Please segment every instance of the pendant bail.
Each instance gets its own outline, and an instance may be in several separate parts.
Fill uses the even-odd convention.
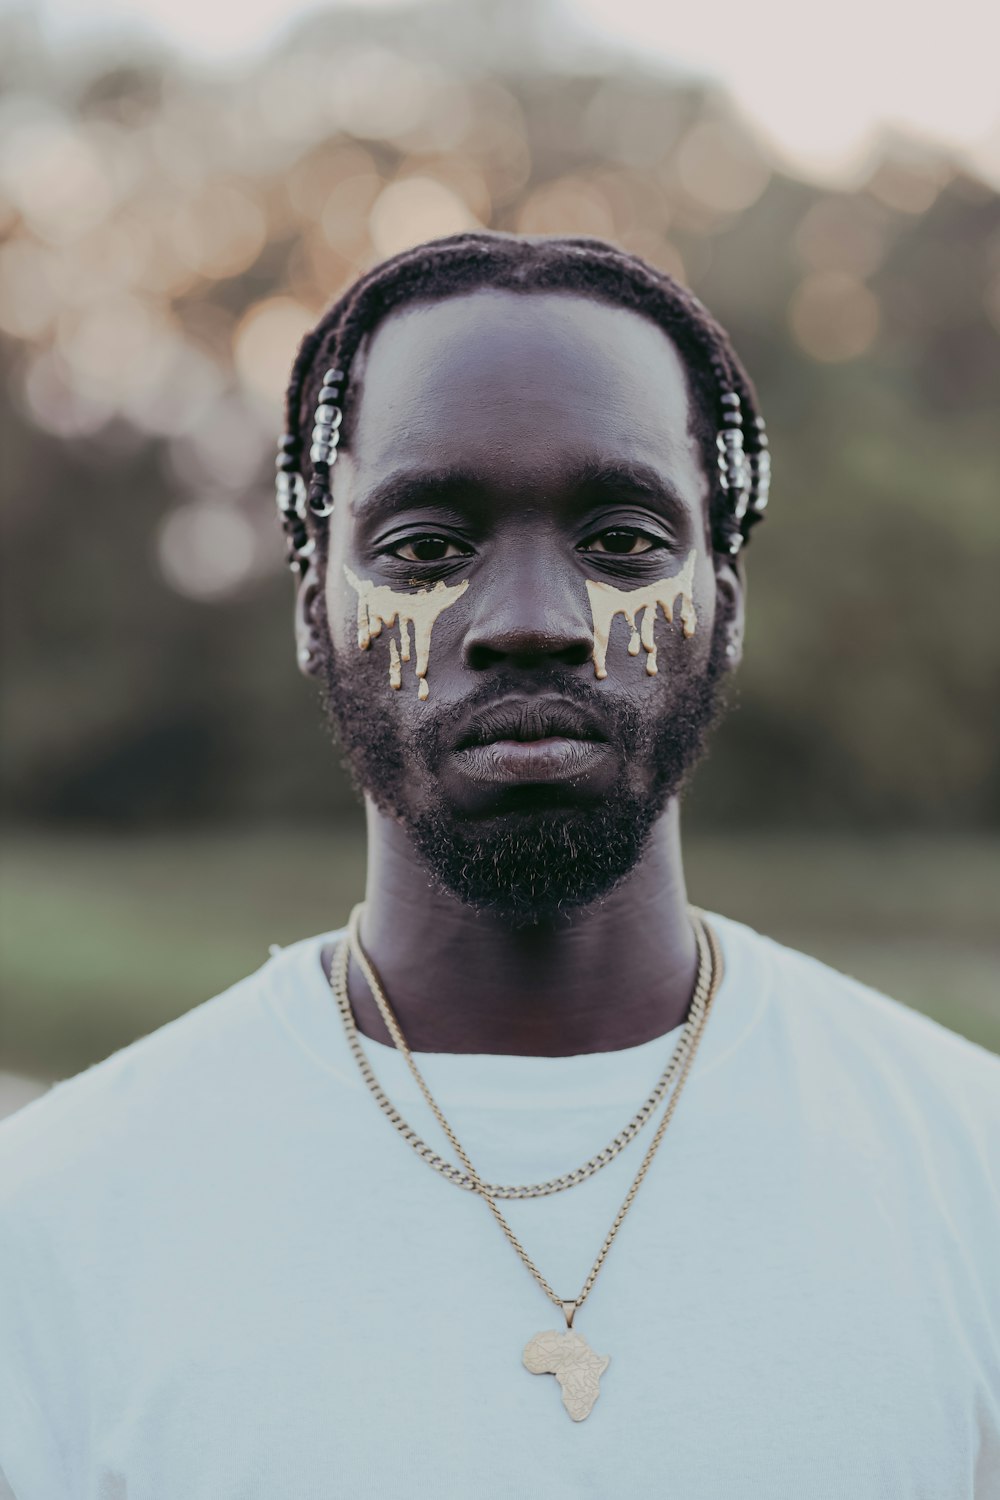
[[[575,1300],[569,1301],[562,1300],[561,1303],[568,1331],[572,1329],[574,1316],[577,1309],[577,1303]]]

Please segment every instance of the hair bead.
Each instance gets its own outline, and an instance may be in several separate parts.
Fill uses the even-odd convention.
[[[308,511],[317,519],[326,519],[334,511],[330,481],[330,471],[337,457],[343,413],[340,403],[340,386],[345,377],[341,368],[332,367],[325,372],[314,413],[309,454],[313,472],[306,503]]]
[[[334,508],[332,499],[327,488],[315,483],[310,489],[308,500],[308,508],[312,515],[321,519],[328,517],[332,513]]]
[[[357,280],[304,340],[294,366],[286,404],[290,433],[302,432],[301,452],[309,451],[307,513],[322,519],[332,513],[331,470],[336,458],[351,363],[362,342],[389,310],[427,295],[438,300],[486,285],[519,290],[605,286],[612,301],[642,311],[675,340],[694,383],[698,440],[707,459],[715,426],[716,476],[710,507],[713,546],[731,557],[739,551],[766,507],[770,478],[768,442],[752,386],[725,333],[691,292],[638,257],[596,240],[557,239],[538,244],[474,231],[420,245],[382,262]],[[303,418],[305,389],[314,390],[311,433]],[[313,535],[322,547],[322,528]]]
[[[287,554],[290,564],[294,566],[295,551],[305,538],[306,495],[304,482],[298,470],[300,445],[298,438],[287,432],[278,439],[275,480],[275,498],[278,514],[287,539]]]
[[[730,500],[730,518],[722,528],[724,549],[731,555],[738,553],[745,539],[743,524],[754,487],[754,470],[745,449],[741,403],[738,393],[724,390],[719,398],[723,411],[723,426],[718,430],[716,438],[720,487]]]

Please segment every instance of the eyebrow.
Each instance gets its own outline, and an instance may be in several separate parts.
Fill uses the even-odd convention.
[[[612,498],[639,498],[666,507],[675,518],[686,518],[690,513],[691,507],[673,481],[655,466],[646,463],[615,459],[610,461],[600,460],[589,460],[580,465],[572,479],[575,487],[591,491]]]
[[[485,488],[482,479],[468,471],[456,469],[431,471],[421,470],[399,470],[358,498],[354,506],[356,519],[366,522],[376,521],[413,506],[433,504],[439,507],[445,507],[471,492],[482,494]]]
[[[481,475],[466,469],[452,468],[441,470],[399,470],[359,497],[354,506],[356,520],[370,524],[411,507],[430,506],[442,509],[453,508],[463,500],[486,497],[496,487]],[[691,509],[672,480],[653,465],[619,459],[592,458],[559,475],[559,492],[566,494],[582,491],[595,499],[622,501],[629,499],[640,499],[667,511],[671,519],[689,518]],[[551,482],[544,486],[551,491]]]

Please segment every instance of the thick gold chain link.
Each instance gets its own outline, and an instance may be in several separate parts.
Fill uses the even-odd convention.
[[[351,914],[347,939],[341,943],[331,969],[330,982],[343,1018],[352,1051],[366,1081],[385,1112],[411,1145],[423,1144],[390,1103],[379,1086],[359,1042],[347,992],[348,963],[353,951],[372,991],[394,1043],[403,1054],[427,1102],[465,1168],[472,1189],[483,1197],[506,1238],[545,1295],[571,1319],[568,1309],[578,1310],[588,1297],[613,1242],[646,1175],[675,1110],[695,1057],[722,975],[722,957],[716,937],[702,913],[691,909],[699,956],[698,980],[690,1018],[690,1041],[680,1065],[679,1077],[655,1134],[578,1296],[570,1304],[559,1297],[539,1270],[496,1205],[497,1196],[542,1196],[531,1189],[496,1189],[482,1181],[430,1092],[410,1053],[381,984],[361,946],[357,933],[362,909],[359,905]],[[424,1146],[422,1157],[442,1163],[436,1170],[450,1166]],[[703,988],[704,996],[695,1022],[695,1001]],[[606,1164],[598,1155],[591,1163]]]
[[[331,966],[330,983],[342,1017],[349,1046],[364,1080],[384,1113],[407,1143],[432,1169],[466,1191],[480,1192],[480,1184],[428,1146],[391,1103],[380,1086],[361,1043],[347,993],[347,976],[350,959],[353,955],[378,1006],[388,1030],[430,1108],[447,1134],[448,1129],[406,1044],[380,980],[361,945],[358,930],[361,906],[352,911],[348,937],[341,945]],[[711,976],[711,965],[700,948],[698,973],[690,1011],[664,1070],[653,1091],[630,1122],[603,1149],[578,1168],[545,1182],[525,1185],[482,1184],[489,1196],[502,1200],[534,1199],[561,1192],[579,1184],[610,1163],[635,1137],[652,1116],[685,1061],[704,1013]]]

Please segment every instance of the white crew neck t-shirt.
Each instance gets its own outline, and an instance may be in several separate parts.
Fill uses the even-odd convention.
[[[588,1420],[569,1420],[555,1378],[525,1370],[521,1350],[536,1332],[563,1326],[479,1199],[439,1177],[398,1136],[362,1082],[318,962],[325,933],[278,952],[255,975],[32,1103],[0,1127],[0,1466],[16,1500],[337,1500],[341,1497],[737,1500],[996,1500],[1000,1495],[1000,1061],[932,1022],[739,924],[714,916],[727,968],[697,1059],[669,1130],[575,1326],[610,1364]],[[562,1058],[419,1054],[428,1084],[484,1178],[518,1183],[546,1179],[584,1162],[621,1129],[653,1087],[678,1033],[627,1050]],[[515,1232],[561,1297],[577,1295],[655,1129],[655,1120],[606,1170],[557,1197],[505,1205]],[[385,1091],[430,1145],[453,1155],[397,1052],[368,1040],[364,1044]]]

